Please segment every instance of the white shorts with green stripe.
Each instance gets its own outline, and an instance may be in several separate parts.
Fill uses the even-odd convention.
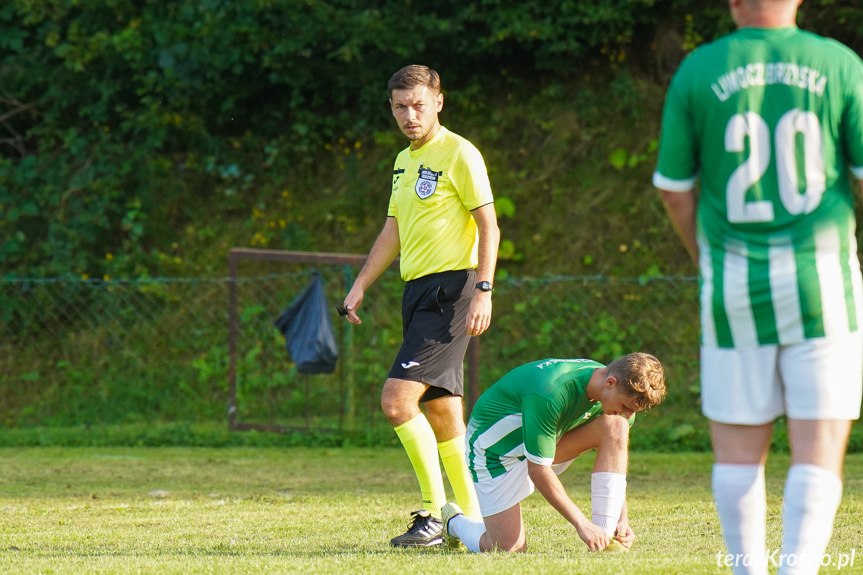
[[[768,345],[738,349],[701,346],[701,385],[702,411],[710,420],[726,424],[761,425],[772,421],[784,414],[791,418],[805,420],[856,420],[860,417],[863,388],[863,333],[859,331],[845,335],[811,339],[795,345]]]
[[[509,509],[533,493],[536,488],[529,477],[528,472],[527,458],[508,469],[504,474],[478,482],[474,484],[482,516],[486,517],[500,513]],[[558,475],[564,472],[571,464],[573,460],[551,465],[552,470]]]

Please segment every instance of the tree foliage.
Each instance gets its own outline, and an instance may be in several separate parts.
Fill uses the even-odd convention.
[[[11,0],[0,5],[0,272],[13,275],[105,274],[110,268],[132,276],[151,273],[169,247],[174,230],[209,217],[244,211],[264,181],[275,181],[314,161],[327,142],[367,140],[388,126],[385,83],[389,75],[404,64],[421,62],[446,72],[445,81],[465,94],[485,94],[510,86],[566,78],[584,61],[599,59],[624,65],[624,53],[647,53],[660,27],[669,24],[697,44],[730,29],[730,20],[714,3],[695,0],[441,0],[432,4],[406,0],[176,0]],[[834,0],[808,0],[800,22],[860,49],[863,35],[863,8],[835,4]]]

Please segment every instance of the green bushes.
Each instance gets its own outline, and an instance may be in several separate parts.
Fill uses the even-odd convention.
[[[421,61],[443,72],[447,101],[443,122],[474,141],[484,154],[498,201],[503,238],[498,280],[563,274],[631,277],[695,273],[649,186],[665,82],[685,50],[732,29],[726,6],[692,0],[442,0],[431,5],[408,0],[16,0],[0,3],[0,276],[65,278],[72,275],[95,279],[224,276],[226,251],[233,246],[365,253],[381,227],[393,154],[404,144],[388,115],[385,79],[400,66]],[[158,283],[127,285],[89,283],[79,304],[84,309],[114,288],[132,301],[143,300],[166,319],[160,330],[141,334],[135,317],[96,315],[97,328],[75,315],[69,299],[83,289],[80,277],[59,292],[39,292],[25,282],[0,289],[0,328],[8,345],[1,358],[21,377],[0,376],[4,425],[134,424],[157,417],[167,421],[213,421],[224,417],[225,334],[174,312],[170,291]],[[563,309],[580,329],[597,326],[594,338],[555,338],[564,321],[560,313],[541,317],[532,296],[518,299],[511,309],[497,307],[499,344],[484,351],[483,381],[493,381],[515,362],[535,359],[537,353],[616,355],[626,345],[650,344],[622,320],[621,309],[654,307],[620,295],[621,304],[601,311],[579,302]],[[270,365],[246,349],[240,360],[248,383],[263,386],[243,403],[252,413],[275,416],[302,414],[305,403],[266,386],[285,388],[291,373],[270,377]],[[382,326],[363,335],[378,341],[357,350],[357,412],[377,413],[377,387],[399,333]],[[834,7],[832,0],[806,0],[799,24],[863,50],[863,7]],[[695,316],[658,315],[653,323],[692,341]],[[676,380],[686,387],[668,401],[690,410],[693,365],[674,363]],[[686,427],[688,419],[673,423],[666,436],[693,446],[706,440],[702,429]],[[119,327],[152,346],[130,355],[106,326]],[[224,313],[223,293],[208,287],[194,298],[211,303],[207,313]],[[190,328],[188,342],[164,350],[167,334]],[[50,333],[59,343],[38,349],[23,340]],[[276,399],[285,412],[266,412]]]
[[[647,18],[648,1],[619,0],[601,9],[574,2],[438,2],[431,12],[404,0],[321,2],[267,1],[246,2],[53,0],[35,3],[17,0],[0,7],[0,44],[7,122],[0,166],[0,208],[2,212],[0,265],[3,272],[31,276],[72,274],[145,276],[168,250],[174,229],[214,214],[228,216],[253,201],[265,183],[278,180],[321,154],[326,142],[359,141],[387,124],[385,80],[397,68],[416,60],[447,70],[446,84],[469,90],[484,87],[504,73],[517,78],[518,68],[548,70],[584,56],[591,49],[631,37],[633,26]]]
[[[455,101],[469,110],[509,87],[532,86],[541,73],[544,82],[559,85],[591,60],[612,68],[628,65],[631,52],[641,68],[659,26],[685,28],[691,41],[706,39],[730,27],[723,8],[699,8],[695,1],[613,0],[605,2],[485,0],[437,2],[430,6],[405,0],[302,2],[285,0],[160,2],[156,0],[11,0],[0,7],[0,222],[0,271],[19,276],[144,276],[163,269],[176,250],[179,229],[215,218],[249,219],[248,204],[281,191],[280,185],[311,170],[330,144],[380,141],[392,145],[392,137],[373,135],[390,130],[384,85],[389,74],[406,63],[424,62],[442,70]],[[849,7],[833,9],[829,0],[811,0],[801,18],[853,44],[861,36],[862,9]],[[315,244],[301,224],[294,231],[300,242]]]

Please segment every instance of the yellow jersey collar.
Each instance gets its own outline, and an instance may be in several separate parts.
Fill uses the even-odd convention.
[[[448,130],[441,124],[440,128],[433,138],[427,142],[419,148],[414,150],[409,146],[407,147],[411,157],[415,157],[423,152],[428,147],[434,144],[440,140]]]

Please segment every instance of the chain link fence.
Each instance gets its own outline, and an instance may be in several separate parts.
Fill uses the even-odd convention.
[[[234,278],[87,281],[79,279],[0,279],[0,417],[6,426],[116,424],[150,422],[225,422],[228,398],[230,291],[235,286],[236,314],[234,417],[242,422],[324,432],[334,430],[363,432],[389,428],[379,406],[379,392],[401,340],[400,300],[403,284],[396,271],[386,271],[369,291],[359,312],[363,325],[353,326],[335,314],[358,270],[355,266],[240,260]],[[497,280],[491,329],[479,338],[479,389],[484,389],[518,364],[548,357],[587,357],[606,363],[624,353],[637,350],[656,354],[666,367],[670,393],[667,402],[690,400],[697,391],[698,367],[697,281],[689,277],[624,278],[559,276]],[[335,373],[324,375],[299,375],[273,322],[310,281],[312,269],[322,274],[340,355]]]

